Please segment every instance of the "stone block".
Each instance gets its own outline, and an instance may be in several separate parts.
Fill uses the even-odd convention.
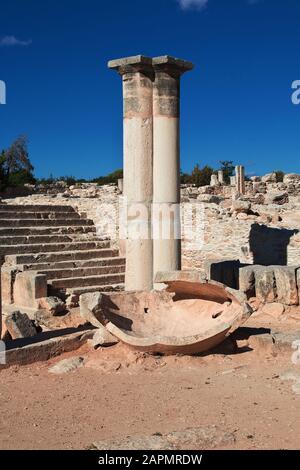
[[[52,316],[58,315],[66,311],[66,305],[62,300],[57,297],[52,296],[50,297],[46,297],[39,299],[39,308],[43,309],[50,313]]]
[[[96,331],[93,337],[90,341],[91,346],[96,349],[96,348],[101,347],[106,347],[114,345],[118,343],[119,341],[116,337],[111,334],[104,326],[100,326]]]
[[[265,303],[272,303],[276,301],[276,289],[274,272],[274,268],[263,267],[255,272],[255,285],[256,297],[261,301]]]
[[[257,266],[253,265],[249,266],[247,266],[239,268],[239,289],[246,294],[246,295],[248,299],[255,296],[255,271],[257,268]]]
[[[204,282],[206,281],[206,277],[204,272],[197,270],[181,270],[179,271],[158,271],[155,276],[155,283],[164,283],[168,281],[181,281],[200,282]]]
[[[13,303],[13,290],[15,278],[18,271],[16,268],[7,267],[2,267],[1,272],[1,292],[2,300],[3,304],[9,305]]]
[[[71,357],[73,358],[68,358],[60,361],[49,369],[49,372],[53,374],[59,375],[67,373],[74,371],[79,368],[83,367],[85,363],[85,359],[82,357]]]
[[[265,204],[273,204],[280,205],[287,204],[289,201],[289,196],[287,192],[272,191],[272,192],[267,193],[267,194],[265,197]]]
[[[9,333],[13,339],[26,338],[35,336],[37,334],[37,330],[33,323],[26,314],[22,314],[20,311],[16,311],[6,317],[5,321],[5,325]]]
[[[220,204],[224,199],[223,197],[215,195],[209,194],[200,194],[199,196],[198,194],[197,200],[204,203],[209,203]]]
[[[249,212],[251,208],[251,203],[248,201],[238,200],[234,200],[232,203],[232,209],[237,213],[249,213]]]
[[[276,285],[277,298],[277,302],[287,305],[299,305],[299,299],[297,285],[296,275],[297,269],[296,267],[283,266],[279,266],[274,268],[274,272]]]
[[[39,304],[39,299],[47,296],[47,276],[43,274],[39,274],[35,271],[26,271],[17,274],[14,286],[14,303],[21,306],[33,308],[38,308]]]
[[[262,176],[261,180],[263,181],[261,182],[268,183],[276,183],[277,181],[277,176],[275,172],[274,172],[267,174],[263,176]]]

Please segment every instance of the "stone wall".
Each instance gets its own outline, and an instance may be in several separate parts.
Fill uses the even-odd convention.
[[[283,183],[275,183],[273,173],[264,177],[254,177],[251,181],[246,183],[246,195],[242,197],[236,197],[234,188],[229,186],[205,187],[198,188],[190,186],[182,187],[182,205],[193,204],[196,208],[201,207],[202,220],[197,230],[202,231],[203,245],[201,249],[192,249],[185,238],[183,238],[183,269],[204,269],[206,261],[223,259],[232,260],[238,259],[241,263],[267,265],[300,265],[300,175],[286,175]],[[118,247],[118,234],[114,229],[114,220],[118,218],[118,199],[121,193],[115,185],[99,186],[87,183],[63,188],[59,194],[33,194],[29,196],[4,200],[9,204],[35,204],[72,205],[77,211],[86,213],[88,218],[92,219],[97,227],[99,234],[111,236],[113,244]]]

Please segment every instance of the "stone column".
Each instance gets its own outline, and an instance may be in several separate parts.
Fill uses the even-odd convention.
[[[153,91],[153,134],[154,146],[153,169],[153,210],[156,214],[153,218],[154,248],[154,275],[159,271],[172,271],[181,269],[180,200],[180,152],[179,131],[180,109],[180,78],[183,73],[193,69],[192,63],[166,56],[153,58],[152,62],[155,75]]]
[[[219,185],[224,185],[224,174],[223,170],[219,170],[218,173],[218,182],[221,184]]]
[[[124,141],[124,196],[127,201],[127,212],[126,217],[127,221],[126,262],[125,288],[127,291],[134,290],[151,290],[153,286],[153,243],[151,235],[151,208],[153,189],[153,78],[152,59],[142,56],[136,56],[110,61],[108,67],[117,71],[122,76],[123,87],[124,123],[123,131]]]
[[[239,165],[235,167],[236,177],[236,191],[237,193],[242,195],[245,194],[245,171],[244,166],[240,165]]]
[[[230,186],[236,186],[236,177],[234,176],[230,176]]]
[[[211,174],[210,186],[215,187],[215,186],[219,186],[219,183],[218,176],[214,174],[212,176]]]

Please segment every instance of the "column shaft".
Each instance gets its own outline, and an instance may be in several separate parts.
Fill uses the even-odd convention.
[[[154,126],[153,130],[154,142],[153,179],[154,184],[153,189],[153,201],[157,215],[153,222],[159,225],[156,236],[153,242],[154,256],[153,260],[154,270],[154,274],[158,271],[169,271],[181,269],[181,240],[175,238],[171,227],[173,222],[180,225],[180,220],[176,220],[171,216],[172,206],[180,203],[180,184],[179,180],[180,174],[179,135],[179,96],[180,80],[179,75],[174,77],[170,74],[168,70],[161,70],[157,67],[155,77],[153,95],[153,112]],[[169,227],[169,233],[167,233]]]
[[[153,63],[155,74],[153,90],[153,135],[154,145],[153,168],[153,202],[156,213],[162,214],[153,220],[153,224],[159,224],[155,231],[159,236],[154,238],[153,245],[154,252],[153,261],[154,276],[158,271],[172,271],[181,269],[181,246],[180,223],[180,78],[183,73],[194,68],[191,63],[166,56],[154,58]],[[169,235],[165,232],[170,226]]]
[[[153,289],[153,243],[151,235],[151,208],[153,189],[153,121],[152,112],[153,92],[151,59],[140,56],[109,62],[109,67],[115,69],[122,75],[123,83],[123,99],[124,111],[123,134],[124,170],[124,196],[127,203],[127,214],[125,223],[127,227],[125,290],[142,290],[147,291]]]

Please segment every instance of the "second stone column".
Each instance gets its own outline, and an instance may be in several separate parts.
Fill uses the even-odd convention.
[[[179,140],[180,102],[180,78],[183,73],[193,69],[192,63],[167,56],[153,58],[152,62],[155,75],[153,89],[153,239],[153,265],[154,277],[157,271],[172,271],[181,269],[181,241],[180,218],[180,144]]]

